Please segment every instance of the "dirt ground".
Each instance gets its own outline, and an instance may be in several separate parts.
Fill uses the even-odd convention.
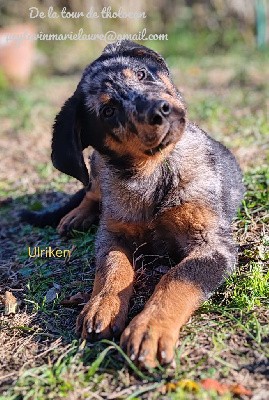
[[[64,200],[81,186],[76,181],[61,174],[53,168],[50,162],[51,125],[56,112],[78,83],[78,76],[44,78],[36,77],[28,89],[2,94],[0,148],[1,168],[0,201],[0,294],[10,291],[20,303],[15,314],[5,315],[3,305],[0,309],[0,386],[3,399],[138,399],[142,398],[183,399],[231,399],[237,396],[231,391],[222,394],[214,392],[187,390],[179,386],[166,392],[162,387],[169,382],[179,382],[184,378],[200,384],[203,379],[212,378],[227,385],[242,384],[252,395],[239,395],[241,399],[269,400],[269,274],[268,269],[269,249],[268,215],[269,211],[268,192],[269,171],[268,166],[268,99],[269,65],[256,59],[245,68],[246,60],[225,62],[221,59],[216,59],[209,64],[205,61],[201,65],[173,66],[173,72],[177,83],[186,96],[191,117],[215,137],[223,141],[236,155],[244,171],[248,192],[243,208],[234,224],[235,237],[239,245],[239,266],[237,272],[195,315],[182,331],[176,355],[176,366],[174,370],[157,370],[152,376],[138,370],[111,344],[102,343],[86,346],[75,338],[74,329],[78,308],[63,307],[60,302],[70,295],[91,290],[94,274],[93,244],[94,228],[88,234],[78,233],[68,241],[61,239],[52,228],[38,229],[19,222],[19,211],[24,208],[39,209]],[[130,318],[141,309],[154,284],[165,271],[153,269],[147,264],[137,272],[136,297],[130,307]],[[38,245],[71,250],[71,257],[66,259],[30,259],[27,247]]]

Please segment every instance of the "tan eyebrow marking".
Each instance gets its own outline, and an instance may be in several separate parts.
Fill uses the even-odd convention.
[[[122,70],[124,76],[127,78],[131,78],[134,77],[134,73],[131,69],[127,68],[125,68],[124,70],[123,68],[123,72]]]
[[[99,98],[100,102],[104,103],[108,103],[111,99],[111,97],[106,93],[101,93],[100,97]]]
[[[176,95],[176,93],[175,89],[168,76],[164,74],[160,73],[158,73],[159,78],[162,80],[165,85],[172,95]]]

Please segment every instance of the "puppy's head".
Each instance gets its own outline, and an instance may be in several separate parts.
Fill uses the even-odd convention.
[[[55,122],[52,146],[52,159],[55,166],[62,171],[81,180],[86,185],[88,181],[88,172],[83,160],[82,150],[90,145],[108,158],[112,163],[116,160],[124,160],[130,165],[135,165],[145,160],[154,158],[160,154],[168,154],[172,149],[181,136],[184,130],[186,109],[182,98],[172,82],[170,77],[168,68],[163,58],[155,52],[141,45],[125,40],[106,47],[101,56],[86,68],[75,93],[64,105]]]

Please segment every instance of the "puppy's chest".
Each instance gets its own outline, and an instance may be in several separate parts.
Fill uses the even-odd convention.
[[[104,180],[102,187],[102,195],[103,201],[102,212],[104,220],[107,225],[108,230],[129,243],[134,243],[138,245],[146,243],[156,251],[156,255],[160,250],[172,254],[175,248],[182,250],[195,242],[207,241],[211,232],[215,229],[218,219],[215,213],[210,206],[188,196],[188,186],[183,184],[176,178],[174,173],[171,179],[160,180],[160,177],[139,182],[130,180],[128,182],[122,181]],[[163,243],[166,243],[165,249]]]
[[[118,182],[111,185],[112,181],[103,186],[103,209],[102,213],[107,225],[108,230],[120,238],[126,243],[133,244],[137,246],[143,245],[143,251],[153,252],[155,254],[167,254],[172,252],[170,248],[177,248],[176,243],[178,235],[174,223],[168,224],[167,220],[171,220],[175,222],[175,218],[171,215],[170,211],[181,208],[182,201],[180,185],[176,182],[149,179],[148,181],[140,182],[133,181],[123,182]]]
[[[131,179],[127,181],[113,180],[104,182],[102,189],[103,213],[108,217],[119,221],[123,221],[127,223],[142,223],[148,225],[152,225],[152,222],[161,211],[165,208],[178,205],[181,203],[180,192],[175,184],[167,184],[161,180],[156,178],[152,178],[139,181],[135,179]]]
[[[146,222],[150,221],[153,216],[155,205],[154,201],[153,194],[150,188],[138,187],[132,187],[132,185],[128,185],[128,187],[124,186],[118,187],[118,190],[114,192],[109,200],[110,202],[109,210],[114,218],[126,221],[127,222],[134,222],[141,221]]]

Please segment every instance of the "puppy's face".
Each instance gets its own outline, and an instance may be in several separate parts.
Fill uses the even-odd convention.
[[[171,81],[168,68],[163,58],[154,51],[130,41],[125,40],[107,46],[100,57],[86,68],[75,92],[66,102],[57,116],[53,128],[52,151],[52,159],[54,166],[61,171],[78,179],[86,185],[89,181],[88,171],[83,158],[82,150],[90,145],[105,156],[121,170],[127,168],[131,169],[142,161],[154,159],[158,162],[167,156],[181,136],[185,127],[186,110],[182,97]]]
[[[120,156],[127,155],[133,158],[141,159],[153,156],[160,151],[172,149],[174,145],[179,139],[185,127],[185,107],[182,99],[171,81],[167,70],[153,57],[147,59],[138,56],[134,53],[124,57],[119,55],[93,63],[91,68],[82,81],[82,89],[87,112],[94,113],[99,122],[99,130],[95,134],[102,143],[102,152],[107,153],[112,151]]]

